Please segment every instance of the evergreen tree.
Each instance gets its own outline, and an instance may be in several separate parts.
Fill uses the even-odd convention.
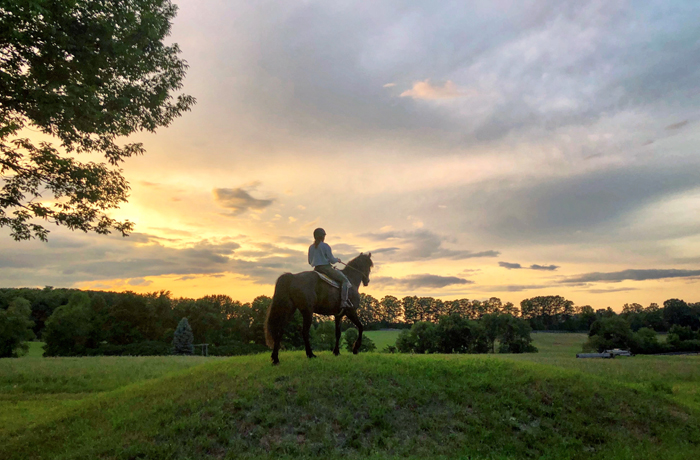
[[[183,354],[192,355],[194,351],[193,342],[194,338],[192,330],[186,317],[183,317],[180,321],[174,334],[173,343],[173,354]]]

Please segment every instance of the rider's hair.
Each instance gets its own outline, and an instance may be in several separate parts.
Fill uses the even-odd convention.
[[[321,228],[317,228],[314,232],[314,237],[315,241],[314,242],[314,247],[317,248],[320,243],[325,235],[325,231]]]

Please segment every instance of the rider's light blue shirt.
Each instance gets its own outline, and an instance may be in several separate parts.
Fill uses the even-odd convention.
[[[317,248],[312,244],[309,248],[308,257],[308,261],[311,266],[315,266],[332,264],[339,262],[333,255],[330,246],[324,242],[320,242]]]

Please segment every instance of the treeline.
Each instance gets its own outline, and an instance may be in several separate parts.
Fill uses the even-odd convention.
[[[192,328],[195,343],[209,343],[210,354],[240,354],[264,350],[264,320],[271,298],[262,295],[245,304],[222,295],[203,297],[199,299],[174,298],[167,292],[140,294],[129,292],[82,291],[74,289],[47,289],[0,289],[0,335],[6,343],[0,345],[0,356],[10,356],[22,350],[20,344],[33,336],[45,342],[47,356],[103,354],[167,354],[172,341],[175,329],[182,318],[187,318]],[[418,324],[427,323],[438,327],[442,317],[452,317],[475,321],[487,318],[480,326],[470,325],[475,342],[466,348],[482,349],[482,334],[477,332],[492,323],[507,324],[509,318],[518,318],[535,330],[570,331],[589,331],[593,323],[603,318],[621,316],[633,332],[646,328],[658,332],[665,332],[676,326],[697,330],[700,325],[700,303],[689,303],[676,299],[667,300],[661,308],[655,303],[645,308],[638,304],[625,304],[619,316],[610,308],[595,310],[587,305],[578,307],[562,296],[542,296],[525,299],[518,306],[495,297],[485,300],[460,299],[449,301],[427,297],[407,296],[402,299],[389,295],[379,299],[361,293],[361,303],[358,313],[366,329],[397,328],[409,329]],[[300,329],[301,320],[298,313],[288,326],[284,343],[291,348],[303,347]],[[492,326],[486,344],[495,352],[493,344],[507,342],[503,326]],[[414,347],[436,352],[448,349],[448,345],[419,344]]]
[[[10,305],[25,304],[29,306],[31,328],[34,336],[45,342],[45,356],[73,356],[103,354],[110,355],[151,355],[168,354],[178,322],[183,318],[187,318],[191,326],[196,344],[209,343],[209,354],[244,354],[256,351],[266,350],[263,325],[267,309],[271,301],[269,297],[261,296],[249,303],[242,303],[225,296],[208,296],[198,299],[172,298],[168,292],[143,294],[44,288],[46,289],[0,289],[0,311],[10,311]],[[294,344],[302,342],[291,329],[289,340]]]
[[[648,354],[690,352],[700,352],[700,303],[688,303],[679,299],[670,299],[665,301],[663,307],[653,304],[646,308],[638,304],[625,304],[620,315],[608,311],[600,318],[592,323],[589,333],[589,338],[583,348],[584,351],[601,351],[617,348],[630,350],[635,354]],[[665,342],[659,341],[657,332],[668,332]]]

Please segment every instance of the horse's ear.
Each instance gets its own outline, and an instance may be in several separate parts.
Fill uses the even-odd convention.
[[[368,257],[371,258],[371,253],[372,252],[368,253]]]
[[[360,256],[363,255],[363,251],[362,253],[361,251]]]

